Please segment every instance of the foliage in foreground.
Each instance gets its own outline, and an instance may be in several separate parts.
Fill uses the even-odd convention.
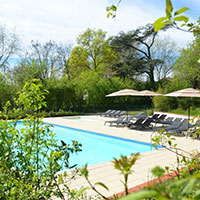
[[[122,200],[139,200],[146,199],[151,200],[155,199],[160,200],[172,200],[177,199],[181,200],[183,199],[188,200],[195,199],[193,200],[198,200],[200,197],[200,173],[198,172],[199,168],[195,170],[194,174],[185,175],[180,177],[181,178],[170,179],[164,182],[161,182],[158,184],[153,185],[138,192],[129,195],[129,196],[122,198]]]
[[[61,199],[73,199],[76,195],[76,200],[81,195],[83,190],[77,192],[70,189],[66,181],[61,190],[60,184],[63,184],[65,179],[70,181],[70,177],[65,173],[58,173],[64,167],[70,169],[74,167],[69,165],[69,158],[71,153],[75,153],[81,150],[81,146],[77,141],[73,141],[72,145],[65,144],[63,141],[59,146],[54,134],[51,130],[50,125],[44,124],[38,114],[42,107],[46,105],[44,100],[44,96],[47,91],[42,91],[41,89],[42,85],[38,84],[36,80],[31,83],[25,85],[17,100],[15,101],[16,105],[15,112],[24,110],[26,114],[26,118],[23,122],[23,127],[19,127],[17,120],[12,121],[4,120],[0,120],[0,192],[0,199],[5,199],[9,200],[20,199],[42,200],[57,196]],[[4,113],[7,113],[7,107],[4,108]],[[73,176],[78,172],[75,170]],[[64,191],[66,195],[64,196]]]
[[[153,139],[153,146],[158,144],[164,146],[168,150],[175,153],[177,161],[177,165],[175,169],[171,169],[167,166],[163,169],[159,167],[156,167],[151,171],[156,178],[158,178],[159,182],[149,186],[138,192],[129,195],[129,196],[122,198],[122,200],[139,200],[146,199],[151,200],[155,199],[162,200],[173,200],[175,199],[180,200],[184,199],[185,200],[189,200],[193,199],[196,200],[200,198],[200,155],[198,151],[194,152],[187,152],[183,150],[178,148],[174,138],[169,134],[165,134],[161,130]],[[166,172],[175,172],[176,176],[173,178],[162,182],[160,178],[165,175]],[[197,134],[199,134],[199,130],[197,128]]]

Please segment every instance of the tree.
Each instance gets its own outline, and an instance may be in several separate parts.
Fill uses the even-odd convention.
[[[181,82],[186,84],[189,87],[196,88],[198,87],[198,83],[200,79],[200,65],[199,61],[200,49],[200,38],[198,38],[192,42],[187,48],[183,48],[181,52],[181,54],[177,61],[177,62],[174,68],[174,83],[177,79],[179,81],[179,85]]]
[[[87,70],[100,71],[104,72],[114,63],[117,58],[116,54],[115,53],[112,49],[110,45],[108,40],[106,40],[106,32],[105,32],[100,29],[96,31],[91,29],[87,29],[85,32],[78,37],[77,42],[78,46],[74,47],[71,53],[70,58],[70,62],[69,62],[71,69],[75,72],[75,76],[81,72]]]
[[[69,81],[70,79],[69,59],[72,48],[72,45],[70,44],[59,44],[57,48],[57,51],[60,56],[61,60],[61,65],[64,65],[64,69],[63,74],[66,74]]]
[[[133,80],[140,79],[143,68],[143,61],[138,59],[137,54],[136,52],[129,50],[125,50],[119,49],[119,51],[117,50],[118,53],[120,58],[118,63],[117,63],[114,65],[113,65],[112,69],[115,74],[124,80],[127,78],[131,80]]]
[[[20,87],[21,89],[25,82],[26,82],[31,80],[35,78],[43,81],[43,84],[47,79],[54,80],[52,79],[57,79],[63,76],[63,74],[67,75],[67,76],[69,80],[70,75],[69,74],[69,57],[71,50],[71,45],[65,44],[58,44],[52,41],[50,41],[44,44],[37,42],[32,41],[32,45],[29,52],[27,52],[26,56],[13,68],[11,72],[10,72],[12,76],[12,80],[15,84],[15,85]]]
[[[21,88],[24,86],[25,82],[28,82],[33,79],[38,79],[42,80],[44,79],[43,74],[43,70],[44,70],[42,65],[39,64],[37,60],[33,59],[30,60],[24,59],[16,66],[15,66],[11,72],[12,76],[12,81],[17,87]]]
[[[158,81],[166,78],[170,76],[172,76],[173,70],[173,68],[176,62],[176,60],[179,54],[178,52],[178,48],[175,42],[168,37],[161,38],[157,37],[159,38],[156,38],[153,46],[151,51],[153,59],[156,59],[162,61],[155,66],[154,75],[155,77]]]
[[[43,69],[41,75],[41,79],[50,79],[61,76],[63,71],[64,70],[67,63],[68,56],[71,50],[70,45],[58,45],[56,42],[52,41],[47,42],[43,44],[39,42],[32,41],[31,43],[31,47],[30,51],[27,56],[27,59],[25,59],[26,64],[28,65],[32,63],[32,60],[36,60]]]
[[[8,77],[4,74],[0,73],[0,109],[2,112],[4,105],[5,107],[6,102],[9,101],[12,103],[13,100],[16,95],[16,88],[8,81]]]
[[[114,36],[112,39],[112,45],[117,49],[121,51],[125,56],[125,65],[130,62],[131,72],[130,70],[132,76],[140,74],[140,75],[145,74],[147,74],[153,88],[155,88],[155,78],[154,76],[155,66],[163,62],[159,59],[154,59],[152,56],[152,52],[151,52],[157,33],[155,32],[152,24],[149,24],[144,27],[140,27],[135,30],[127,32],[129,33],[120,32],[118,36]],[[123,64],[122,62],[122,66],[123,68]]]
[[[8,59],[12,56],[16,55],[19,52],[20,48],[20,42],[19,38],[16,33],[10,33],[5,26],[6,25],[0,25],[0,68],[5,70],[8,65]]]

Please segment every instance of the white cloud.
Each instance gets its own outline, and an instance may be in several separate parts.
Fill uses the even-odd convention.
[[[143,0],[130,1],[126,0],[121,3],[115,20],[109,19],[106,18],[106,6],[111,4],[109,0],[14,0],[7,0],[0,6],[0,20],[5,22],[11,26],[15,26],[18,32],[20,32],[22,39],[26,44],[29,44],[31,40],[48,41],[51,39],[57,41],[70,41],[74,43],[78,35],[85,31],[88,27],[97,29],[100,28],[108,32],[108,35],[114,35],[121,31],[127,31],[152,22],[163,15],[164,11],[161,7]],[[169,31],[169,33],[173,38],[177,39],[180,43],[185,41],[185,34],[173,31]],[[186,36],[189,38],[192,36]]]

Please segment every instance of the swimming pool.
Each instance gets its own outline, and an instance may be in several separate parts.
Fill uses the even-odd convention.
[[[90,117],[83,117],[77,116],[74,116],[70,117],[63,117],[63,119],[74,120],[82,121],[85,122],[85,121],[90,122],[97,121],[97,120],[89,118]]]
[[[70,165],[77,164],[77,167],[80,167],[87,163],[89,165],[97,164],[103,162],[112,160],[114,158],[118,158],[122,155],[130,155],[133,153],[141,152],[140,153],[151,151],[153,149],[151,144],[147,143],[130,140],[101,134],[93,132],[76,129],[58,125],[54,125],[52,128],[53,132],[56,133],[57,140],[62,140],[66,143],[70,145],[72,140],[76,140],[82,144],[82,152],[78,152],[78,154],[72,154],[70,158]]]

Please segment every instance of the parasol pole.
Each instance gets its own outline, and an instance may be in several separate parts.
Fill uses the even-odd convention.
[[[189,125],[190,115],[190,109],[191,99],[189,97],[188,106],[188,127],[189,129]]]

